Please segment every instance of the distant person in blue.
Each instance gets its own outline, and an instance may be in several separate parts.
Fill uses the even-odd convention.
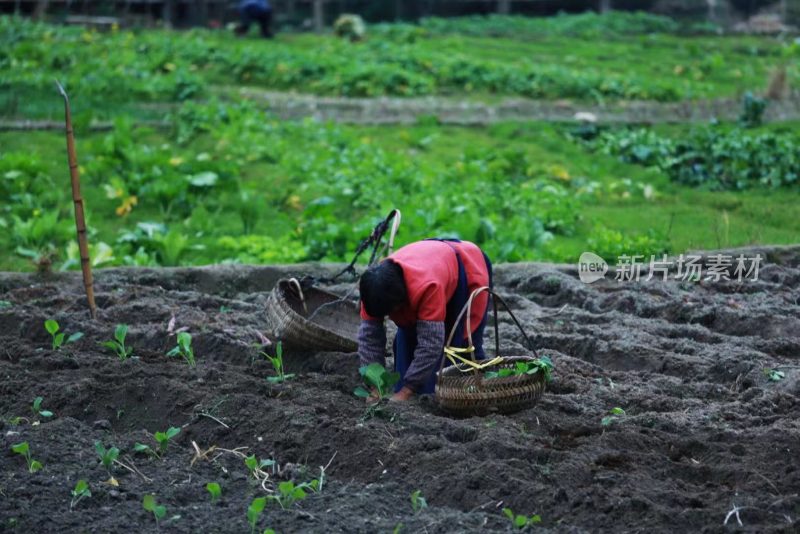
[[[237,35],[245,35],[249,30],[252,23],[256,22],[260,25],[261,31],[261,35],[265,38],[272,38],[273,36],[270,27],[272,16],[272,8],[270,4],[267,0],[241,0],[239,3],[239,10],[241,17],[241,25],[236,28]]]

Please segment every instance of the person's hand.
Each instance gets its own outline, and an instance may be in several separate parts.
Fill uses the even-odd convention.
[[[411,389],[406,386],[404,386],[401,390],[394,394],[390,399],[390,401],[395,402],[401,402],[410,400],[416,393]]]

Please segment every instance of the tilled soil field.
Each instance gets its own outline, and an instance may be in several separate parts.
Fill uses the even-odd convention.
[[[591,285],[580,283],[575,267],[538,264],[501,265],[497,269],[497,288],[555,366],[554,379],[538,406],[522,413],[457,419],[440,413],[430,398],[389,405],[375,417],[365,417],[365,405],[351,393],[359,383],[355,354],[303,353],[286,346],[287,367],[298,376],[283,384],[270,384],[271,366],[260,354],[261,334],[270,338],[263,311],[269,290],[282,275],[330,272],[331,266],[252,267],[232,266],[180,269],[115,269],[96,272],[98,319],[89,320],[79,274],[0,275],[0,521],[0,530],[12,532],[251,532],[246,515],[249,503],[286,479],[301,483],[324,476],[322,490],[285,509],[271,501],[256,525],[280,532],[461,532],[513,530],[502,508],[543,518],[533,529],[563,532],[798,532],[800,516],[800,247],[759,250],[767,259],[756,282],[655,281],[621,284],[609,278]],[[197,368],[165,355],[176,343],[167,325],[192,333]],[[182,428],[160,460],[134,452],[135,442],[156,446],[152,434],[172,426]],[[128,324],[133,357],[123,361],[98,343],[112,338],[116,324]],[[509,355],[526,353],[507,313],[500,313],[501,349]],[[83,331],[83,338],[54,351],[43,323],[53,317],[67,335]],[[249,476],[242,455],[275,460],[262,483]],[[104,469],[95,452],[95,441],[120,448],[119,465]],[[10,448],[24,441],[44,468],[29,474],[24,458]],[[92,495],[70,509],[70,492],[80,478],[88,481]],[[141,504],[147,493],[167,508],[159,526]],[[30,405],[38,395],[53,417],[34,416]],[[429,505],[415,513],[409,496],[419,489]],[[222,497],[212,504],[205,486],[209,481],[221,484]],[[763,369],[781,371],[784,377],[771,381]],[[603,422],[617,406],[625,411]]]

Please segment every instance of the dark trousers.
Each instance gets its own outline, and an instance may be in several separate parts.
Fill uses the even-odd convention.
[[[270,27],[272,16],[272,10],[264,10],[256,6],[246,6],[241,12],[241,25],[236,29],[237,33],[241,35],[246,34],[253,23],[258,23],[260,27],[262,36],[268,38],[272,37],[272,33]]]
[[[417,343],[416,326],[399,327],[393,344],[393,350],[395,358],[395,370],[400,374],[401,380],[395,385],[395,391],[399,391],[404,385],[404,377],[413,360]],[[459,273],[457,289],[447,304],[447,308],[445,324],[445,336],[447,337],[454,325],[456,317],[467,302],[470,295],[466,273],[459,254],[457,255]],[[472,334],[472,339],[475,350],[475,358],[481,360],[486,358],[483,344],[484,330],[487,322],[489,306],[491,301],[491,297],[487,301],[487,306],[481,322]],[[465,317],[463,317],[458,326],[457,333],[452,342],[452,346],[464,348],[468,347],[468,339],[463,334],[465,327]],[[431,394],[435,392],[436,376],[435,371],[427,380],[424,387],[418,393]],[[491,262],[484,252],[484,259],[487,267],[489,278],[489,286],[493,287],[493,271]],[[436,372],[441,362],[437,361]],[[450,361],[446,361],[444,365],[449,365]]]

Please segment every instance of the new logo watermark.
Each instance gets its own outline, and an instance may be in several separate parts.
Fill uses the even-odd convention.
[[[655,278],[665,281],[669,279],[684,281],[709,281],[714,282],[734,280],[740,282],[747,280],[757,281],[762,260],[760,253],[750,257],[741,254],[737,256],[721,254],[705,256],[694,254],[681,254],[676,258],[670,259],[664,254],[660,258],[650,254],[648,262],[645,255],[622,255],[617,257],[614,279],[618,282],[629,282],[649,281]],[[578,267],[579,278],[582,282],[590,284],[604,278],[609,269],[607,262],[600,256],[591,252],[583,252],[579,258]]]
[[[607,262],[601,257],[591,252],[585,252],[580,255],[578,267],[579,277],[582,282],[589,284],[604,278],[609,268]]]

